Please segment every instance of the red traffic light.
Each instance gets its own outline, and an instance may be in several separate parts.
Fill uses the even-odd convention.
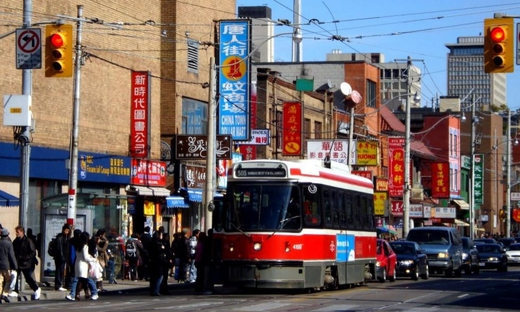
[[[505,40],[506,34],[504,28],[500,27],[494,27],[491,31],[490,36],[492,41],[497,42],[501,42]]]
[[[61,34],[55,33],[50,38],[50,42],[54,48],[60,48],[64,45],[65,41]]]

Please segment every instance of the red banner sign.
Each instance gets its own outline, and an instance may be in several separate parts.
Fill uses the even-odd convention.
[[[255,129],[257,125],[256,119],[257,103],[257,89],[256,82],[252,82],[250,88],[251,94],[250,109],[250,115],[251,121],[250,119],[251,129]],[[244,160],[252,160],[256,159],[256,155],[257,147],[254,145],[241,145],[238,152],[241,153]]]
[[[431,170],[432,174],[431,183],[432,183],[431,196],[434,198],[450,198],[450,172],[449,163],[445,162],[436,162],[431,164]]]
[[[390,178],[388,183],[389,195],[391,197],[402,197],[404,189],[404,152],[405,138],[399,137],[389,137],[389,174]]]
[[[388,179],[378,178],[377,178],[375,182],[375,191],[388,191]]]
[[[354,170],[350,172],[355,175],[356,175],[372,180],[372,173],[371,171],[361,170]]]
[[[149,126],[149,122],[148,118],[149,114],[149,74],[145,71],[131,71],[131,115],[130,119],[131,123],[130,152],[130,156],[136,158],[148,158]]]
[[[136,159],[132,159],[131,184],[135,185],[158,186],[166,186],[166,162],[162,162],[149,160]]]
[[[394,217],[402,217],[403,215],[404,210],[404,206],[402,201],[392,201],[391,204],[391,212]]]
[[[302,110],[301,103],[297,102],[285,102],[282,109],[283,113],[282,130],[282,155],[287,156],[300,156],[302,153]]]

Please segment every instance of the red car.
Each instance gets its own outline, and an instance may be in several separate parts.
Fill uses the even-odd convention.
[[[377,239],[376,272],[376,278],[381,282],[385,282],[387,279],[393,282],[396,280],[396,269],[397,257],[395,253],[391,247],[388,242],[382,239]]]

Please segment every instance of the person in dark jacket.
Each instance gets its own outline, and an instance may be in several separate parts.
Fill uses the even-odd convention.
[[[187,275],[188,262],[189,262],[188,240],[186,236],[186,231],[181,231],[176,237],[172,243],[171,249],[173,253],[175,260],[175,279],[179,282],[177,283],[182,283],[186,281]]]
[[[150,233],[150,227],[146,226],[143,233],[140,237],[140,241],[142,242],[143,250],[141,254],[142,262],[141,266],[138,269],[138,274],[140,277],[140,279],[144,279],[144,280],[148,281],[150,277],[149,270],[149,256],[152,237]]]
[[[167,249],[164,245],[163,237],[163,233],[158,231],[153,234],[153,236],[150,248],[150,293],[153,296],[160,296],[160,287],[164,274],[165,269],[169,267],[170,263],[170,259],[167,253]]]
[[[15,229],[16,234],[16,238],[13,242],[13,245],[18,267],[18,276],[20,272],[23,274],[26,281],[29,286],[34,292],[34,299],[39,300],[41,293],[41,289],[33,278],[34,266],[36,254],[36,249],[32,241],[25,235],[25,231],[24,227],[19,225]],[[19,292],[18,285],[16,286],[16,292]]]
[[[7,229],[2,229],[0,232],[0,291],[1,299],[6,302],[10,302],[8,295],[9,286],[10,282],[10,270],[17,270],[17,263],[12,243],[9,237],[9,233]]]
[[[55,272],[55,291],[65,291],[67,290],[64,286],[68,284],[64,279],[65,275],[69,280],[69,274],[64,273],[66,269],[69,256],[69,246],[70,236],[71,232],[70,225],[66,224],[62,226],[62,232],[56,236],[56,244],[57,248],[56,253],[54,259],[56,271]]]

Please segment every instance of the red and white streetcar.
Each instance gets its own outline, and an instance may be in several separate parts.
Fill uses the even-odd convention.
[[[332,162],[330,168],[325,168],[322,161],[308,160],[293,161],[271,160],[238,161],[229,171],[226,197],[222,206],[213,213],[213,231],[214,247],[220,273],[225,273],[226,282],[243,288],[330,289],[334,289],[341,285],[356,285],[365,282],[368,275],[373,276],[376,259],[376,231],[374,223],[373,194],[373,184],[371,180],[351,174],[346,165]]]

